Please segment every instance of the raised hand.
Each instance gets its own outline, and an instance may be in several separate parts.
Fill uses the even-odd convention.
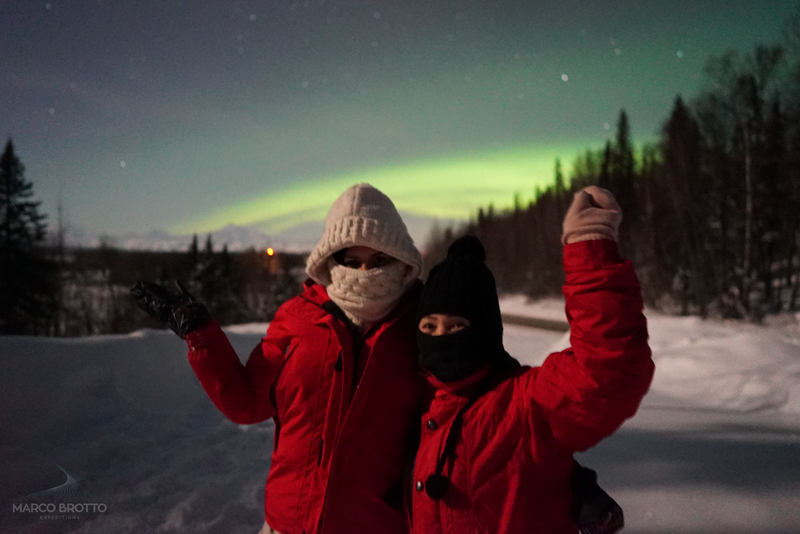
[[[596,186],[588,186],[574,193],[573,200],[565,216],[563,223],[562,244],[595,239],[607,239],[618,241],[619,228],[622,217],[621,209],[610,191]]]
[[[212,320],[205,306],[196,300],[180,283],[176,282],[176,287],[172,288],[141,280],[135,283],[130,292],[139,307],[155,319],[163,323],[183,339],[191,331],[201,327]]]

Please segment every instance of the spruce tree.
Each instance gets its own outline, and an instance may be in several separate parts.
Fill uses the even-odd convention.
[[[0,161],[0,334],[43,334],[53,331],[52,319],[57,311],[55,267],[44,255],[42,247],[46,233],[46,216],[39,211],[40,203],[33,200],[33,187],[31,182],[25,179],[23,165],[15,153],[12,142],[9,138]]]
[[[38,211],[40,203],[30,200],[33,194],[32,183],[26,180],[24,176],[24,167],[14,152],[13,142],[9,139],[0,160],[0,240],[0,247],[3,251],[12,250],[30,251],[35,245],[44,239],[46,228],[45,222],[46,217]]]
[[[697,307],[700,314],[705,316],[710,299],[710,289],[716,278],[712,258],[713,244],[704,242],[713,230],[706,222],[704,215],[708,210],[707,205],[716,199],[710,198],[701,173],[703,142],[698,124],[681,97],[677,97],[670,116],[662,129],[664,168],[663,181],[666,189],[665,193],[671,209],[661,217],[657,238],[663,241],[660,248],[665,254],[658,259],[663,267],[673,271],[673,277],[677,277],[683,314],[690,312],[690,299]]]
[[[639,205],[636,193],[634,156],[630,130],[630,124],[626,112],[621,109],[617,125],[616,137],[610,152],[610,167],[608,188],[612,191],[624,214],[627,223],[620,228],[620,247],[624,254],[635,259],[637,254],[635,244],[636,240],[635,231],[638,227],[639,221]]]

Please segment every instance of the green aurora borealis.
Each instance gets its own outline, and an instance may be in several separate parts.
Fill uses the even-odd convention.
[[[530,199],[537,185],[546,186],[552,182],[555,158],[574,149],[572,146],[552,147],[532,146],[521,148],[471,154],[455,158],[415,162],[326,177],[318,181],[309,181],[285,188],[279,192],[270,192],[199,218],[187,220],[170,229],[177,233],[208,232],[229,224],[242,225],[261,223],[266,232],[278,232],[309,220],[322,220],[332,201],[349,185],[361,182],[371,183],[392,198],[400,211],[444,219],[463,220],[475,215],[477,207],[491,203],[498,207],[510,204],[509,190],[519,193],[525,199]],[[568,173],[569,169],[562,164],[563,172]],[[266,220],[264,214],[271,214]]]
[[[11,137],[52,225],[61,202],[69,239],[168,231],[174,234],[209,233],[229,225],[247,226],[291,241],[293,228],[321,222],[331,202],[350,184],[368,181],[390,195],[402,213],[419,218],[466,219],[491,202],[499,209],[510,205],[515,194],[530,201],[536,188],[552,183],[556,157],[567,175],[573,159],[587,149],[598,149],[613,135],[621,108],[628,112],[635,144],[654,139],[677,94],[689,99],[703,87],[705,60],[733,48],[746,54],[755,44],[779,42],[781,25],[798,9],[796,0],[762,3],[749,0],[636,1],[414,0],[398,3],[357,0],[167,2],[147,0],[138,3],[54,0],[2,3],[0,98],[0,127]]]

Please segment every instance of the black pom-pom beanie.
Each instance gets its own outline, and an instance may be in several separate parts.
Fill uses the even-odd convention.
[[[473,331],[488,362],[505,353],[502,343],[502,321],[494,277],[485,262],[486,256],[484,247],[478,238],[468,234],[458,239],[449,247],[447,257],[431,270],[423,290],[418,309],[417,320],[429,314],[447,314],[460,316],[469,319]]]

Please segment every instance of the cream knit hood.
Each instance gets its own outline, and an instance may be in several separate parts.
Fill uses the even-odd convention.
[[[309,256],[306,265],[307,274],[315,281],[327,287],[331,284],[331,278],[328,260],[333,254],[345,248],[356,246],[365,246],[382,252],[397,259],[410,267],[405,279],[406,285],[420,276],[422,265],[422,258],[407,230],[406,226],[391,200],[383,193],[369,184],[361,183],[348,188],[332,205],[326,218],[323,235]]]

